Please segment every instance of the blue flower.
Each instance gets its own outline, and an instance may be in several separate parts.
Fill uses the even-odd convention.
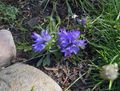
[[[65,57],[69,57],[73,55],[71,54],[77,54],[80,49],[79,47],[80,47],[84,48],[86,44],[85,42],[87,41],[83,40],[79,40],[80,35],[80,31],[76,30],[67,31],[64,29],[60,29],[58,33],[58,44],[61,50],[61,52],[63,52]]]
[[[85,19],[87,18],[83,18],[81,21],[81,23],[83,26],[86,25],[87,20]]]
[[[34,44],[32,46],[34,51],[36,52],[40,52],[46,47],[46,43],[48,43],[51,39],[52,38],[48,33],[48,31],[44,30],[42,32],[41,30],[41,35],[40,35],[35,32],[33,32],[32,37],[34,40]]]

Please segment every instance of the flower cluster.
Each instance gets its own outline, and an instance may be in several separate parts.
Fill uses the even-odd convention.
[[[77,54],[80,49],[79,47],[84,48],[86,44],[85,42],[87,41],[83,40],[79,40],[80,35],[80,31],[78,30],[72,30],[68,31],[65,29],[60,29],[58,33],[58,45],[61,50],[62,54],[63,52],[65,57],[69,57],[73,54]],[[47,44],[51,39],[52,38],[48,33],[47,31],[42,31],[40,36],[39,34],[38,34],[34,32],[32,36],[32,39],[33,37],[35,43],[32,45],[35,52],[40,52],[45,48]]]
[[[44,31],[46,30],[42,31],[41,30],[41,35],[40,35],[35,32],[34,31],[32,37],[34,40],[35,44],[32,45],[35,52],[41,52],[45,47],[47,42],[48,43],[51,39],[52,38],[48,33],[48,31]]]
[[[87,41],[83,40],[79,40],[80,35],[80,31],[76,30],[67,31],[64,29],[60,29],[60,31],[58,33],[59,39],[58,40],[59,46],[61,50],[61,52],[63,52],[65,56],[65,57],[69,57],[73,54],[77,54],[80,49],[78,48],[80,47],[84,48],[86,44],[85,42]]]

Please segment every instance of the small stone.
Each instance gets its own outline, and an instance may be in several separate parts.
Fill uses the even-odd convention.
[[[9,65],[12,59],[13,60],[16,56],[16,48],[12,35],[10,31],[3,29],[1,30],[0,31],[0,69],[5,66]]]
[[[0,72],[0,91],[62,91],[62,90],[58,84],[47,75],[43,72],[36,68],[31,66],[19,63],[17,63],[4,69]]]
[[[112,64],[106,65],[103,66],[101,71],[100,74],[103,79],[110,80],[115,80],[118,76],[118,72],[119,68],[118,70],[118,64],[116,63]]]

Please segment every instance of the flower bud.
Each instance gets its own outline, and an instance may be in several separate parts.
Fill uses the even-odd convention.
[[[112,64],[106,65],[103,66],[101,72],[100,70],[100,74],[103,79],[110,80],[115,80],[118,76],[118,64],[116,63]]]

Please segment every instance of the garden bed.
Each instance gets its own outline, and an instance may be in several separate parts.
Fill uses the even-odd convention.
[[[111,79],[107,79],[107,80],[100,76],[100,72],[105,64],[106,65],[117,63],[119,68],[120,62],[119,64],[120,58],[120,17],[120,0],[103,1],[105,0],[20,0],[16,1],[10,0],[3,0],[0,4],[0,24],[1,24],[0,28],[9,28],[13,34],[17,48],[18,53],[17,54],[17,60],[36,67],[43,71],[51,77],[66,91],[104,91],[109,90],[118,91],[120,90],[119,85],[119,75],[117,76],[117,80],[113,81],[113,84],[109,83]],[[72,52],[74,51],[69,50],[70,53],[63,52],[63,45],[58,44],[62,42],[60,39],[61,37],[59,33],[60,29],[65,29],[65,33],[67,33],[70,35],[71,31],[80,31],[79,37],[74,40],[75,41],[85,40],[84,48],[80,48],[84,46],[79,46],[79,51]],[[36,42],[32,36],[34,32],[40,35],[43,30],[47,30],[52,37],[52,42],[47,44],[44,50],[36,52],[32,46]],[[66,39],[68,36],[64,38],[64,34],[62,39]],[[79,45],[73,43],[78,48]],[[65,49],[68,47],[67,45]]]

